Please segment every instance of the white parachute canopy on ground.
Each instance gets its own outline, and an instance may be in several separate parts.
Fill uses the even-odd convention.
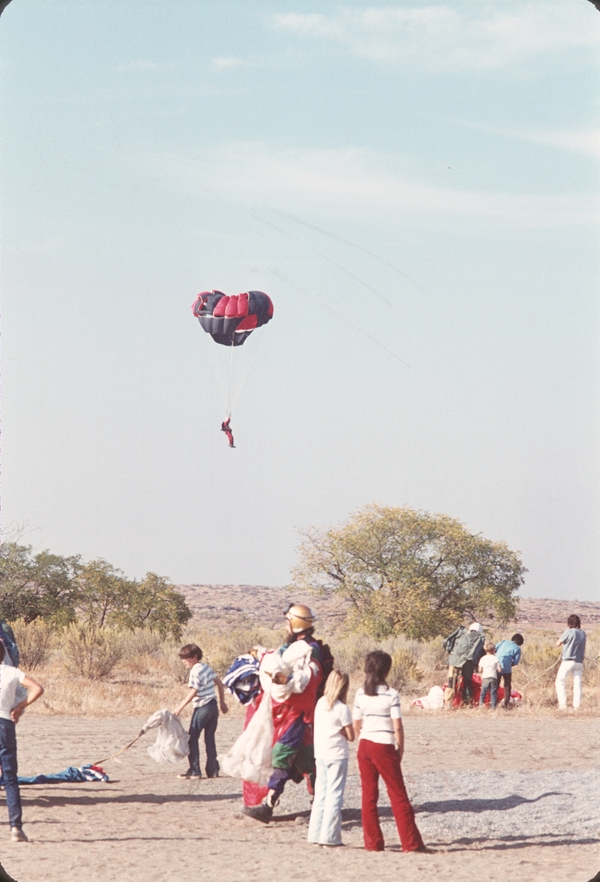
[[[151,729],[158,729],[157,737],[155,743],[148,747],[148,753],[157,763],[178,762],[186,758],[189,754],[189,735],[185,731],[179,719],[172,714],[168,709],[162,709],[151,715],[143,726],[140,735]]]

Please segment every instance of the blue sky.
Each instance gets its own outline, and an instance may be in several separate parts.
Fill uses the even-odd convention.
[[[521,551],[528,572],[524,595],[597,600],[600,563],[598,215],[600,13],[586,0],[345,3],[13,0],[0,20],[2,253],[2,501],[4,530],[22,529],[22,541],[60,553],[104,557],[133,577],[152,570],[181,582],[285,584],[299,539],[297,527],[339,524],[358,508],[373,501],[450,514],[472,529]],[[229,294],[256,288],[271,294],[275,318],[235,352],[234,364],[202,331],[189,310],[197,292],[215,287]],[[218,428],[227,408],[220,387],[236,398],[232,421],[238,448],[230,450]]]

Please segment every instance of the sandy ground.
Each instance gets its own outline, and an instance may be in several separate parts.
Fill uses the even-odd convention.
[[[130,882],[157,878],[185,882],[195,878],[213,882],[279,882],[287,878],[314,878],[320,880],[435,880],[503,882],[511,878],[529,882],[565,878],[573,882],[588,882],[600,869],[600,816],[594,833],[573,831],[541,836],[521,823],[510,835],[495,839],[472,833],[481,823],[481,800],[459,815],[450,836],[425,839],[435,853],[402,855],[388,810],[382,809],[387,850],[376,855],[362,851],[356,764],[352,753],[347,801],[344,812],[344,848],[327,850],[305,843],[309,805],[304,789],[290,784],[273,823],[266,827],[241,816],[240,783],[226,778],[190,783],[175,778],[185,765],[159,766],[145,752],[154,735],[148,733],[120,759],[104,764],[112,780],[107,784],[22,787],[25,829],[31,840],[28,844],[11,844],[7,820],[2,819],[5,842],[0,854],[4,867],[20,882],[68,882],[72,880]],[[431,782],[430,773],[440,773],[440,794],[452,770],[499,771],[581,770],[582,782],[597,774],[600,740],[599,718],[587,716],[533,716],[518,712],[469,712],[409,713],[405,717],[407,744],[404,771],[425,835],[428,817],[419,811],[418,775]],[[94,761],[126,744],[138,731],[143,721],[138,718],[94,719],[29,715],[18,726],[20,774],[30,775]],[[218,734],[219,750],[225,750],[241,729],[242,715],[236,712],[221,718]],[[502,799],[503,819],[509,818],[510,804]],[[494,793],[486,792],[486,809],[494,800]]]

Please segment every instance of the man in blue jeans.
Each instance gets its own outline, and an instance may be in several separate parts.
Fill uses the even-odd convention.
[[[186,668],[190,671],[187,696],[173,712],[177,718],[189,702],[193,702],[193,713],[189,731],[189,769],[177,777],[185,779],[197,779],[202,778],[199,755],[199,737],[203,730],[206,750],[206,775],[210,778],[218,777],[219,771],[215,739],[219,711],[215,687],[219,694],[219,703],[222,713],[227,713],[228,709],[224,699],[224,688],[220,679],[209,665],[201,663],[203,652],[196,644],[187,644],[179,650],[179,656]]]
[[[43,687],[17,667],[5,664],[5,644],[0,641],[0,765],[2,773],[2,781],[5,792],[11,830],[11,840],[17,842],[27,842],[27,837],[22,829],[22,810],[17,775],[17,748],[15,727],[25,709],[43,694]],[[25,688],[28,694],[23,700],[17,701],[16,695],[19,684]]]

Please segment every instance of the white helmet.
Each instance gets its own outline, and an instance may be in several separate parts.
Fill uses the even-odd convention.
[[[479,634],[483,636],[484,630],[481,624],[477,622],[474,622],[470,625],[469,630],[471,631],[475,631]]]

